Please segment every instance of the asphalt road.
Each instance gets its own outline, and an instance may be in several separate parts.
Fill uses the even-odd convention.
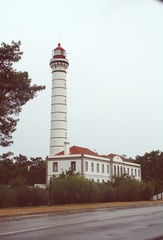
[[[0,220],[0,240],[25,240],[29,239],[34,240],[78,240],[130,240],[128,239],[137,240],[163,240],[163,206],[150,206],[148,207],[141,207],[125,209],[109,209],[97,210],[86,212],[77,213],[59,214],[45,214],[34,216],[11,218],[4,220]]]

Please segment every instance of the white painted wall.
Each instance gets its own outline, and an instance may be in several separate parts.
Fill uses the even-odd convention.
[[[50,66],[52,70],[52,81],[51,102],[51,120],[50,141],[50,156],[52,156],[64,150],[64,142],[67,142],[67,98],[66,79],[66,75],[67,75],[66,71],[68,67],[68,61],[67,59],[59,58],[55,58],[55,54],[54,56],[50,62]]]
[[[48,160],[47,166],[48,168],[48,181],[51,179],[49,178],[54,176],[58,177],[63,171],[65,172],[67,170],[71,169],[71,162],[76,162],[76,173],[79,172],[81,172],[81,159],[79,158],[74,158],[76,159],[72,158],[66,159],[67,158],[65,155],[65,158],[59,159],[56,158],[51,160]],[[57,172],[53,172],[53,163],[56,162],[58,163],[58,170]]]
[[[50,178],[51,177],[55,175],[56,177],[64,171],[65,173],[65,170],[69,170],[71,167],[71,162],[76,162],[76,172],[82,173],[83,176],[88,179],[93,180],[97,182],[106,182],[111,180],[111,165],[109,161],[110,160],[100,158],[98,159],[97,157],[95,158],[84,157],[83,159],[81,155],[77,156],[79,157],[74,157],[70,155],[60,158],[62,157],[57,158],[57,156],[54,156],[56,157],[48,160],[48,182]],[[53,162],[58,162],[58,172],[53,172]],[[99,165],[99,173],[97,170],[97,162]],[[104,172],[102,172],[102,163],[104,166]],[[94,164],[94,169],[92,172],[92,164]],[[109,166],[109,174],[107,171],[107,166]],[[88,164],[88,170],[86,170],[86,164]]]
[[[54,156],[53,158],[49,158],[48,163],[48,182],[51,176],[59,176],[62,172],[63,171],[69,170],[71,167],[71,162],[76,162],[76,173],[78,172],[86,178],[92,180],[96,182],[105,182],[110,181],[112,180],[112,176],[114,176],[114,165],[116,168],[116,173],[118,173],[117,170],[118,166],[119,168],[119,176],[121,176],[121,173],[120,169],[122,166],[122,170],[123,168],[122,174],[127,173],[127,169],[129,169],[129,175],[134,177],[138,180],[141,180],[141,169],[139,165],[138,164],[130,163],[122,161],[119,157],[118,162],[116,158],[115,158],[112,163],[109,159],[98,157],[88,156],[84,155],[84,157],[81,155],[67,155],[63,156]],[[58,162],[58,172],[53,172],[53,162]],[[99,173],[97,170],[97,162],[99,165]],[[102,172],[102,163],[104,166],[104,172]],[[92,164],[94,164],[94,169],[92,172]],[[107,171],[107,166],[109,166],[109,174]],[[135,171],[135,169],[137,173],[135,177]],[[138,171],[140,171],[140,175],[138,175]],[[88,168],[86,170],[86,164]],[[133,175],[132,172],[132,168],[133,170]],[[118,174],[115,175],[118,176]]]
[[[109,160],[107,161],[106,159],[102,160],[94,159],[84,158],[84,167],[83,176],[88,179],[93,180],[96,182],[106,182],[111,180],[111,166]],[[109,173],[107,173],[107,164],[109,167]],[[92,172],[92,163],[94,165],[94,169]],[[88,167],[88,170],[86,170],[86,163]],[[103,173],[102,164],[104,167],[104,171]],[[99,172],[98,170],[97,163],[99,167]]]
[[[113,159],[113,176],[121,176],[123,174],[125,173],[129,175],[130,176],[134,177],[135,179],[140,181],[141,179],[141,168],[139,164],[131,163],[132,162],[123,161],[120,156],[115,156]],[[119,168],[119,175],[118,172],[118,166]],[[122,168],[122,174],[121,173],[121,166]],[[116,174],[115,171],[115,167],[116,169]]]

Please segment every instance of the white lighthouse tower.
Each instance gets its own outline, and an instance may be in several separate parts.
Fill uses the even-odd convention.
[[[62,48],[60,43],[58,43],[58,47],[53,50],[53,55],[51,60],[50,61],[50,66],[52,70],[52,84],[51,105],[51,120],[50,141],[50,156],[52,156],[58,153],[59,152],[64,150],[64,143],[67,142],[67,99],[66,80],[66,76],[67,72],[66,71],[68,67],[69,64],[67,59],[66,58],[66,51]]]

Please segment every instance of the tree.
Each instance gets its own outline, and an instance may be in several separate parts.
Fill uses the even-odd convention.
[[[163,181],[163,176],[162,171],[163,173],[163,152],[162,152],[158,150],[157,151],[153,151],[149,153],[145,153],[144,156],[137,156],[136,158],[136,162],[140,164],[141,164],[142,179],[145,180],[159,180]]]
[[[58,178],[63,179],[68,178],[66,177],[79,176],[80,174],[78,171],[77,173],[70,169],[68,170],[64,171],[66,172],[62,171],[61,175],[60,173]]]
[[[10,181],[9,184],[11,188],[19,188],[23,187],[24,188],[27,184],[27,182],[25,178],[21,177],[16,177],[16,178]]]
[[[13,179],[14,174],[15,170],[15,165],[13,161],[13,153],[11,152],[10,152],[0,155],[0,185],[2,184],[7,185],[11,179]]]
[[[28,72],[17,71],[13,68],[13,64],[20,60],[23,53],[20,50],[21,41],[17,42],[12,41],[11,45],[6,44],[2,42],[0,49],[0,145],[4,147],[9,146],[13,143],[12,138],[12,134],[16,129],[18,118],[18,114],[22,111],[22,106],[26,104],[30,99],[36,97],[38,91],[45,89],[45,86],[31,85],[31,80],[28,76]]]
[[[27,166],[29,166],[28,171],[28,183],[29,185],[40,184],[45,184],[46,182],[46,164],[45,160],[41,159],[43,158],[37,157],[35,158],[31,158],[30,165]]]
[[[19,154],[19,156],[13,156],[13,153],[9,152],[4,154],[0,155],[0,185],[5,185],[9,184],[16,179],[18,180],[22,177],[27,183],[27,185],[34,185],[35,183],[44,184],[46,183],[46,161],[39,157],[33,158],[28,159],[26,156]]]

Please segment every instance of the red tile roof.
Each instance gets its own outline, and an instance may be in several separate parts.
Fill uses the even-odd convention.
[[[72,153],[72,155],[75,154],[82,154],[95,156],[99,157],[101,156],[96,153],[92,151],[87,148],[85,148],[77,146],[74,146],[70,147],[69,151],[71,156]],[[64,155],[64,151],[60,152],[57,154],[55,155]]]
[[[112,154],[104,155],[100,155],[95,152],[91,151],[90,149],[77,146],[73,146],[69,148],[69,154],[71,155],[80,154],[89,155],[93,156],[106,158],[111,160],[112,161],[115,156],[119,156],[124,162],[134,162],[130,160],[123,156],[116,154],[110,153]],[[64,155],[64,151],[57,153],[56,156],[59,155]]]

